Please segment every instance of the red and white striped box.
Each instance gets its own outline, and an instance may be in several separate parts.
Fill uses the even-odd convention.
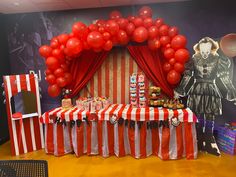
[[[43,125],[39,121],[39,117],[41,117],[41,111],[39,91],[38,80],[38,76],[35,74],[25,74],[21,75],[12,75],[3,77],[4,82],[4,86],[6,97],[6,106],[8,117],[9,135],[10,133],[11,149],[12,155],[17,155],[37,150],[44,148]],[[26,91],[31,92],[36,96],[37,112],[30,114],[23,114],[22,119],[22,125],[20,125],[21,119],[16,119],[12,118],[12,113],[13,115],[11,104],[11,98],[22,91]]]

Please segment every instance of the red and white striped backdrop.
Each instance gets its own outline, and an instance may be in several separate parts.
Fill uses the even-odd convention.
[[[12,155],[17,155],[44,148],[44,144],[43,129],[42,125],[39,121],[39,117],[41,117],[41,110],[39,92],[38,79],[37,75],[31,74],[27,74],[25,75],[12,75],[3,77],[4,81],[4,87],[6,95],[6,105],[8,117],[9,135],[10,133],[11,147]],[[33,92],[35,94],[36,98],[37,110],[38,116],[33,116],[29,118],[23,118],[22,128],[20,128],[20,120],[13,120],[12,117],[11,97],[22,91],[22,90],[29,91]]]
[[[104,96],[109,97],[112,103],[120,103],[125,104],[129,103],[129,76],[133,73],[139,73],[143,71],[138,67],[138,65],[137,64],[130,55],[129,51],[125,48],[114,48],[110,53],[102,65],[100,69],[96,72],[94,76],[89,82],[87,85],[87,88],[82,89],[80,93],[80,96],[89,96],[89,91],[91,94],[91,96]],[[146,81],[146,85],[150,85],[150,84],[147,78]]]

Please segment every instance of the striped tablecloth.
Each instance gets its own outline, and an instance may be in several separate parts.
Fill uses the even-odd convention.
[[[145,158],[152,154],[157,156],[164,160],[173,159],[178,159],[184,157],[188,159],[193,159],[197,158],[197,147],[195,121],[197,121],[196,117],[190,109],[173,110],[153,108],[132,108],[131,105],[113,104],[107,108],[92,114],[88,111],[80,110],[75,107],[69,110],[65,110],[61,108],[56,108],[43,114],[41,118],[41,122],[45,123],[45,149],[46,153],[59,156],[74,152],[78,157],[84,154],[91,155],[99,155],[106,157],[113,155],[120,157],[127,155],[137,158]],[[179,124],[175,126],[170,123],[169,126],[152,126],[152,128],[148,127],[148,123],[154,123],[171,120],[173,117],[177,117],[179,121]],[[112,124],[109,120],[114,114],[118,118],[122,118],[130,121],[124,121],[119,123]],[[91,121],[95,116],[98,121]],[[56,121],[56,117],[60,118],[60,122]],[[128,126],[125,122],[129,122]],[[76,121],[73,125],[73,120]],[[89,117],[84,120],[85,117]],[[130,126],[132,122],[133,126]]]
[[[177,117],[180,122],[196,122],[197,118],[193,112],[188,108],[184,109],[180,109],[174,110],[163,108],[161,109],[149,107],[145,108],[133,108],[131,105],[127,104],[112,104],[106,108],[96,112],[97,118],[102,121],[104,120],[106,121],[110,120],[111,116],[115,115],[119,118],[121,117],[126,120],[126,119],[130,120],[139,121],[147,121],[158,120],[156,121],[166,120],[170,119],[174,117]],[[50,118],[53,117],[58,117],[62,119],[60,120],[66,120],[66,122],[73,120],[75,121],[79,119],[79,120],[83,120],[84,117],[89,117],[90,114],[91,116],[91,112],[83,110],[81,110],[76,107],[72,108],[73,109],[66,110],[61,107],[59,107],[51,110],[43,114],[40,120],[43,123],[53,123],[53,119]]]

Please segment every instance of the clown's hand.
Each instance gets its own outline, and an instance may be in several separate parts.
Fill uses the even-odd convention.
[[[174,98],[178,99],[179,98],[182,96],[182,94],[181,96],[178,92],[174,91]]]

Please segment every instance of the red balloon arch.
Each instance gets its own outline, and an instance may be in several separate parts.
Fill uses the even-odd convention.
[[[162,70],[166,73],[166,79],[173,87],[178,84],[181,78],[181,74],[185,71],[184,64],[189,60],[189,53],[186,47],[187,40],[185,36],[180,34],[177,27],[165,24],[163,19],[159,18],[155,20],[152,17],[152,9],[147,6],[143,6],[138,12],[138,16],[129,16],[125,19],[120,12],[116,10],[111,12],[109,16],[110,20],[97,20],[96,23],[87,26],[81,22],[77,22],[73,24],[71,34],[62,34],[51,39],[50,45],[44,45],[39,48],[40,55],[45,58],[47,68],[45,72],[47,82],[49,83],[48,92],[50,96],[54,97],[60,95],[61,89],[69,85],[72,81],[72,76],[69,70],[71,60],[78,58],[83,50],[94,50],[95,52],[99,52],[103,50],[110,51],[114,45],[126,45],[130,42],[142,43],[146,41],[150,50],[161,50],[165,59]]]

